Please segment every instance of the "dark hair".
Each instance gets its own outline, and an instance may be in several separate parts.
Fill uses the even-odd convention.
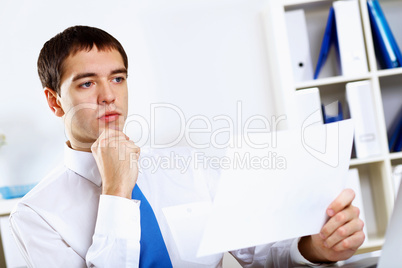
[[[39,76],[43,87],[47,87],[54,90],[60,95],[60,81],[63,74],[64,61],[69,55],[73,55],[80,51],[86,50],[90,51],[94,45],[101,51],[116,49],[121,54],[125,67],[128,68],[128,61],[127,56],[121,44],[113,36],[102,30],[94,27],[84,26],[73,26],[58,34],[45,43],[40,53],[37,64]]]

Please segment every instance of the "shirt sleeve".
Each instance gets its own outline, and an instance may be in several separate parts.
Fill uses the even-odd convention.
[[[89,267],[138,267],[139,263],[140,249],[140,238],[141,234],[140,221],[140,212],[139,207],[140,201],[130,200],[125,198],[107,195],[101,195],[99,204],[98,213],[95,230],[93,237],[93,242],[88,251],[86,257],[86,262]]]
[[[259,246],[233,251],[230,252],[238,261],[243,267],[251,268],[252,267],[263,267],[272,268],[279,267],[284,268],[288,267],[313,266],[319,265],[310,262],[304,258],[301,254],[298,249],[298,243],[301,238],[296,238],[277,242]]]
[[[12,234],[17,245],[28,266],[37,268],[46,267],[86,267],[85,259],[67,245],[60,235],[39,215],[29,207],[24,205],[18,205],[18,210],[12,213],[9,220]],[[43,254],[45,252],[48,254]]]
[[[93,236],[92,242],[85,256],[78,254],[58,232],[51,226],[35,211],[28,206],[23,204],[19,204],[16,210],[10,215],[10,225],[12,233],[19,248],[28,266],[37,268],[48,267],[138,267],[140,251],[140,222],[139,201],[130,200],[125,198],[113,196],[101,195],[100,198],[98,212],[95,229]]]

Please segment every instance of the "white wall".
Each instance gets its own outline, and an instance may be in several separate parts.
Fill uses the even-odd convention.
[[[181,123],[187,122],[192,115],[203,115],[210,119],[218,115],[231,116],[236,127],[240,121],[237,117],[238,100],[242,102],[242,124],[252,115],[260,114],[269,119],[274,112],[270,87],[268,64],[264,41],[264,35],[260,13],[265,5],[265,0],[209,0],[131,1],[127,0],[105,1],[95,1],[9,0],[0,0],[0,132],[7,135],[7,145],[0,149],[0,185],[37,182],[62,158],[63,143],[66,139],[61,120],[52,115],[46,103],[36,71],[36,60],[43,43],[59,32],[70,26],[81,24],[103,28],[121,41],[129,57],[130,123],[127,127],[128,134],[136,141],[140,140],[141,132],[136,121],[139,114],[150,125],[150,103],[168,103],[183,112],[186,122],[181,121],[176,111],[171,108],[157,109],[154,120],[156,124],[155,135],[157,143],[175,141],[182,130]],[[211,133],[191,135],[193,143],[210,142]],[[212,131],[229,126],[224,120],[211,121]],[[192,127],[205,127],[205,123],[199,120],[192,123]],[[230,135],[225,133],[219,136],[221,143]],[[262,122],[255,121],[251,126],[262,127]]]

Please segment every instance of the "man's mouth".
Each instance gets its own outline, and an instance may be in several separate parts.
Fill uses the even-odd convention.
[[[112,122],[118,120],[120,115],[121,115],[120,113],[113,111],[115,112],[107,112],[103,115],[100,118],[99,116],[99,120],[106,122]]]

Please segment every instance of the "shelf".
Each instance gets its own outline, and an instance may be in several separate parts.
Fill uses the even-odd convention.
[[[385,159],[385,157],[383,156],[377,156],[375,157],[366,158],[358,159],[359,158],[354,158],[350,160],[350,167],[353,166],[368,164],[384,161]]]
[[[366,80],[371,78],[371,74],[367,73],[366,75],[352,76],[341,76],[331,77],[314,80],[299,82],[295,84],[295,88],[298,89],[314,87],[329,85],[345,83],[349,82],[362,80]]]
[[[364,244],[357,250],[356,254],[359,254],[366,253],[378,250],[380,250],[384,242],[384,238],[373,238],[375,239],[370,239],[366,240]]]
[[[392,160],[398,159],[402,159],[402,152],[397,152],[395,153],[391,153],[389,158]]]
[[[380,77],[384,77],[389,76],[398,75],[402,74],[402,68],[392,68],[394,69],[389,69],[379,70],[377,71],[377,75]]]
[[[279,103],[282,112],[298,118],[298,106],[293,104],[293,98],[287,102],[289,96],[298,90],[316,87],[320,89],[320,102],[325,105],[338,99],[345,107],[345,117],[349,119],[350,113],[347,99],[346,84],[350,82],[369,80],[371,84],[371,90],[373,101],[371,109],[375,112],[375,127],[379,138],[380,154],[364,158],[355,158],[350,160],[350,169],[357,169],[359,174],[361,193],[364,206],[367,237],[365,242],[356,254],[371,252],[381,249],[384,242],[384,237],[392,212],[394,201],[394,194],[392,172],[392,166],[402,164],[402,152],[388,153],[387,130],[393,121],[400,106],[401,92],[400,79],[402,75],[402,68],[384,69],[377,69],[376,58],[372,37],[369,17],[366,0],[358,0],[364,37],[368,71],[362,74],[353,76],[344,76],[340,75],[336,52],[332,48],[329,54],[327,62],[321,71],[320,78],[316,80],[298,81],[298,77],[292,78],[293,70],[292,59],[288,59],[290,48],[285,44],[292,42],[291,38],[282,34],[287,32],[286,24],[278,24],[285,20],[286,13],[298,9],[303,9],[305,15],[308,41],[310,48],[311,60],[314,67],[319,57],[320,47],[326,26],[329,10],[335,0],[278,0],[280,8],[276,9],[284,14],[271,24],[275,36],[270,36],[270,41],[278,48],[278,53],[273,58],[274,66],[281,67],[278,72],[273,78],[278,80],[276,84],[281,86],[277,92],[283,92],[282,96],[283,103]],[[402,33],[400,25],[401,20],[400,16],[402,9],[402,0],[395,1],[391,0],[381,0],[381,5],[398,43],[402,44]],[[293,42],[298,42],[295,38]]]
[[[284,0],[283,3],[284,6],[286,7],[298,5],[310,5],[316,3],[324,2],[328,2],[328,0]]]
[[[339,76],[323,78],[315,80],[311,80],[307,81],[299,82],[295,84],[295,89],[299,89],[322,86],[336,84],[345,83],[355,81],[370,79],[373,75],[377,75],[379,77],[384,77],[397,75],[401,75],[402,73],[402,68],[395,68],[393,69],[379,70],[375,72],[371,73],[367,73],[366,75],[354,76]]]

